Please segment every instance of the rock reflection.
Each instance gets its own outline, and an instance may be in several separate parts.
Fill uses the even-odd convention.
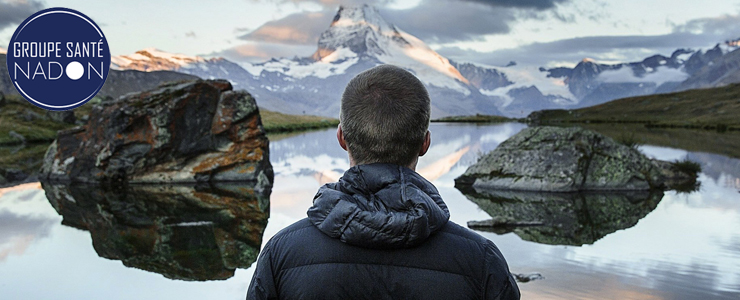
[[[471,229],[494,232],[498,234],[513,232],[525,240],[543,244],[558,245],[572,245],[579,246],[593,243],[610,233],[631,227],[656,208],[663,196],[663,192],[657,191],[594,193],[546,193],[463,189],[463,194],[493,218],[489,220],[467,222]]]
[[[232,277],[236,268],[249,268],[257,258],[269,214],[269,194],[255,192],[250,186],[221,184],[205,186],[173,186],[147,185],[116,188],[86,185],[59,185],[42,183],[48,199],[57,212],[63,216],[62,224],[90,232],[94,249],[100,257],[121,261],[127,266],[161,274],[170,279],[203,281],[208,280],[223,280]]]

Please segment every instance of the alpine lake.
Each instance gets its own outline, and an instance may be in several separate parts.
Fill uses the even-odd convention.
[[[648,156],[670,161],[688,159],[702,164],[697,191],[642,193],[548,194],[499,192],[488,194],[465,195],[454,187],[454,180],[481,156],[528,125],[516,123],[489,124],[431,123],[432,147],[420,160],[417,170],[438,188],[451,213],[451,220],[464,226],[467,222],[488,220],[503,214],[523,221],[545,220],[546,226],[534,221],[524,226],[492,228],[476,231],[495,243],[507,259],[511,273],[520,274],[522,299],[740,299],[740,133],[679,129],[650,129],[637,125],[602,125],[588,127],[616,138],[627,136],[640,144],[638,149]],[[269,198],[248,187],[231,184],[208,186],[141,186],[117,189],[75,185],[25,184],[0,190],[0,299],[244,299],[260,248],[279,230],[304,217],[319,186],[335,180],[350,166],[346,153],[336,144],[335,129],[270,136],[270,157],[276,177]]]

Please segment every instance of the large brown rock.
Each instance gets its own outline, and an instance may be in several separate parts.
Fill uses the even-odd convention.
[[[257,190],[271,187],[273,172],[269,161],[268,144],[254,98],[246,91],[233,91],[230,83],[223,80],[197,80],[161,86],[157,89],[136,94],[130,94],[113,101],[101,103],[93,108],[87,125],[59,132],[57,140],[48,148],[40,174],[41,180],[82,182],[185,183],[225,181],[255,182]]]

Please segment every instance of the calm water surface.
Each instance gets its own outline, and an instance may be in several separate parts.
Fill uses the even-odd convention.
[[[234,249],[253,249],[254,233],[264,229],[263,244],[279,230],[304,216],[318,187],[337,178],[349,165],[346,154],[335,142],[335,129],[271,138],[271,160],[276,174],[270,202],[270,216],[267,224],[239,218],[261,218],[259,200],[252,199],[246,212],[231,203],[242,193],[253,194],[230,187],[215,191],[161,189],[157,191],[127,192],[125,199],[110,200],[116,193],[59,188],[50,201],[38,183],[0,190],[0,299],[243,299],[253,271],[252,257]],[[647,155],[666,160],[689,158],[702,163],[701,190],[689,194],[672,192],[645,200],[627,198],[556,200],[571,205],[562,211],[574,211],[567,226],[555,228],[529,228],[480,233],[498,244],[514,273],[541,273],[544,279],[519,284],[524,299],[740,299],[740,160],[720,155],[646,145],[640,148]],[[500,143],[526,126],[521,124],[475,125],[432,124],[432,148],[420,161],[418,171],[436,185],[450,208],[452,221],[465,225],[468,221],[490,219],[497,206],[489,200],[465,197],[452,183],[481,153],[492,150]],[[196,195],[201,198],[183,198],[189,204],[169,209],[166,199],[152,204],[141,198],[174,198],[181,194]],[[192,263],[193,256],[219,260],[218,268],[205,267]],[[221,207],[204,199],[230,199],[229,206]],[[153,242],[142,242],[141,236],[155,237],[161,242],[152,250]],[[614,213],[606,206],[619,204],[620,212]],[[55,207],[64,213],[65,225]],[[138,255],[151,250],[157,255]],[[94,199],[107,199],[104,206]],[[584,211],[590,217],[586,222],[582,217]],[[194,241],[182,236],[198,236]],[[156,228],[144,233],[141,228]]]

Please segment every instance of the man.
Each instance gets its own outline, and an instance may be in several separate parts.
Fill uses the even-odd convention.
[[[430,146],[430,100],[424,85],[412,74],[398,67],[383,64],[359,74],[350,81],[343,94],[337,138],[340,146],[348,152],[351,168],[335,183],[327,184],[320,188],[306,218],[282,230],[267,243],[262,251],[247,295],[247,299],[520,299],[519,290],[501,253],[493,243],[479,235],[450,221],[448,209],[434,186],[415,172],[418,157],[424,155]]]

